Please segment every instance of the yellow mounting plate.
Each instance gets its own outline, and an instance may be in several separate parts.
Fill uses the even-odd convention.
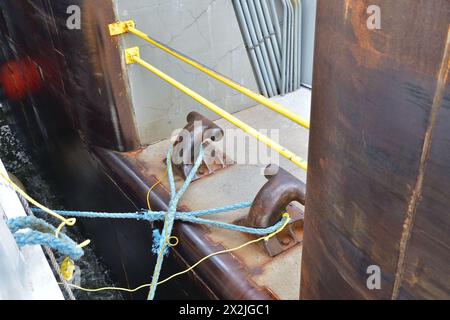
[[[139,47],[134,47],[126,49],[125,50],[125,58],[126,64],[131,64],[135,63],[134,57],[140,57],[140,54]]]
[[[128,32],[128,28],[131,27],[135,28],[135,22],[132,20],[127,20],[129,21],[118,22],[110,24],[109,25],[109,31],[111,36],[114,36],[123,34]]]

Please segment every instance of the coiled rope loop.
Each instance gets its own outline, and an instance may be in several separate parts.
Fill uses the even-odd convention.
[[[76,260],[82,257],[84,253],[82,248],[73,240],[64,234],[60,232],[58,237],[55,236],[56,228],[43,220],[32,216],[26,216],[24,217],[20,217],[8,220],[7,223],[9,228],[13,234],[17,244],[21,247],[28,245],[43,245],[51,248],[69,257],[74,260]]]

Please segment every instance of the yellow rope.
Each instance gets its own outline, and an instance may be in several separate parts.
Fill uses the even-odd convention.
[[[64,226],[67,225],[66,221],[62,221],[60,225],[59,225],[55,231],[55,237],[58,238],[59,238],[59,234]],[[69,220],[76,219],[74,218],[69,218],[71,219],[67,219]]]
[[[202,263],[207,260],[214,256],[226,253],[230,253],[241,249],[255,243],[262,241],[262,240],[267,241],[282,231],[283,231],[290,221],[289,213],[284,213],[282,218],[287,218],[284,224],[276,231],[268,235],[245,243],[237,247],[216,252],[209,255],[203,258],[193,265],[187,269],[171,276],[157,283],[158,286],[169,281],[181,275],[189,272]],[[68,284],[70,287],[87,292],[96,292],[110,290],[123,291],[132,293],[140,290],[147,287],[151,287],[153,285],[151,283],[142,285],[133,289],[129,289],[120,287],[104,287],[92,289],[79,286],[71,284]]]
[[[65,223],[65,225],[72,226],[76,223],[76,219],[74,218],[67,219],[58,214],[45,206],[41,204],[32,198],[19,187],[8,177],[6,177],[1,171],[0,173],[0,177],[2,178],[11,185],[11,187],[20,194],[27,200],[31,203],[45,212],[58,219]]]
[[[104,287],[93,289],[86,288],[72,284],[68,283],[68,286],[74,289],[75,289],[87,292],[97,292],[110,290],[113,291],[120,291],[131,292],[129,293],[135,292],[147,287],[150,287],[150,284],[145,284],[133,289],[130,289],[118,287]],[[64,283],[58,282],[59,285],[61,285]]]
[[[45,206],[41,204],[32,198],[24,191],[12,181],[9,177],[5,176],[1,171],[0,173],[0,177],[4,179],[12,188],[20,194],[28,201],[45,212],[57,219],[58,219],[62,222],[55,231],[56,238],[58,238],[59,234],[63,227],[67,225],[70,226],[74,226],[76,222],[76,218],[69,218],[67,219]],[[77,247],[82,248],[90,244],[90,240],[85,240],[85,241],[77,245]]]
[[[158,180],[154,185],[150,187],[148,191],[146,196],[147,204],[149,210],[152,210],[150,202],[150,195],[154,188],[163,182],[160,180]],[[166,169],[164,176],[162,177],[165,178],[167,176],[168,172]]]
[[[262,240],[267,241],[274,236],[282,231],[288,224],[290,220],[289,214],[285,213],[282,217],[287,218],[284,224],[276,231],[271,234],[248,242],[235,248],[223,250],[215,253],[213,253],[203,258],[193,265],[187,269],[181,272],[175,274],[159,282],[158,281],[158,285],[162,284],[168,281],[181,275],[189,272],[202,263],[212,257],[218,255],[225,253],[228,253],[239,250],[249,245],[262,241]]]

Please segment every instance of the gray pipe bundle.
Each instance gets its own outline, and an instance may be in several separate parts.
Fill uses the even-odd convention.
[[[232,0],[237,18],[249,56],[260,91],[264,96],[269,97],[294,91],[301,86],[301,43],[302,5],[301,0]],[[280,8],[282,12],[277,11],[277,1]]]

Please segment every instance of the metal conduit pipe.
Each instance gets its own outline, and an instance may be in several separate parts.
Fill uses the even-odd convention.
[[[271,15],[274,25],[275,30],[276,32],[277,40],[281,47],[282,41],[281,29],[277,11],[275,6],[275,2],[274,0],[270,0],[270,9],[269,11]],[[268,0],[262,0],[263,8],[268,6],[267,1]]]
[[[259,86],[267,88],[265,95],[270,97],[280,93],[283,95],[289,92],[299,89],[301,86],[302,53],[301,55],[302,43],[301,45],[302,4],[301,0],[280,0],[283,8],[283,19],[281,28],[274,0],[267,2],[269,0],[233,0],[239,23],[255,70],[255,74],[259,77],[258,82],[265,84]]]
[[[293,0],[290,1],[291,11],[292,9],[291,18],[292,16],[291,25],[291,47],[292,45],[291,53],[292,57],[291,64],[292,62],[291,69],[291,92],[295,90],[294,82],[295,74],[295,57],[296,53],[295,48],[295,21],[296,19],[295,12],[293,4]]]
[[[271,60],[269,57],[267,48],[264,37],[262,33],[259,20],[257,15],[255,6],[253,0],[242,0],[244,12],[244,14],[248,14],[249,21],[254,29],[256,33],[257,41],[261,49],[262,54],[263,58],[263,64],[269,76],[269,80],[273,91],[273,95],[277,95],[278,93],[275,77],[275,74],[271,66]]]
[[[297,0],[292,0],[294,15],[294,19],[293,23],[294,29],[293,36],[294,34],[293,41],[293,53],[294,57],[293,72],[293,86],[294,90],[298,89],[298,78],[299,62],[298,60],[299,56],[298,57],[299,44],[299,4]]]
[[[298,33],[299,31],[298,40],[298,59],[299,63],[298,74],[298,85],[297,89],[301,87],[302,79],[301,75],[302,73],[302,47],[303,49],[302,42],[303,22],[302,15],[303,17],[303,7],[302,0],[295,0],[298,1],[298,12],[299,10],[298,19],[298,29],[299,27]]]
[[[263,55],[260,44],[259,44],[257,35],[252,21],[247,3],[245,0],[241,0],[240,2],[243,14],[243,19],[249,31],[252,42],[252,45],[255,49],[259,67],[263,76],[265,82],[269,97],[274,96],[274,92],[272,84],[270,80],[267,68],[265,66]]]
[[[287,92],[291,92],[292,90],[292,86],[291,81],[292,77],[291,73],[292,69],[292,22],[293,18],[292,13],[292,5],[290,0],[286,0],[287,6],[288,17],[287,24],[288,22],[287,28],[288,32],[287,37]]]
[[[269,9],[267,5],[267,0],[259,0],[259,4],[262,10],[265,20],[267,24],[268,31],[271,36],[271,39],[276,58],[278,66],[278,71],[281,77],[281,58],[280,43],[277,37],[277,35],[276,31],[274,27],[274,23]],[[279,88],[281,85],[281,78],[278,84]]]
[[[250,34],[247,25],[246,25],[241,5],[239,0],[233,0],[233,3],[237,17],[238,23],[242,33],[245,45],[247,49],[249,56],[256,78],[259,88],[261,92],[264,96],[269,97],[267,88],[264,80],[263,75],[259,66],[258,59],[255,51],[255,47],[253,46]]]
[[[280,56],[278,50],[275,50],[275,47],[279,48],[278,47],[274,30],[272,25],[273,33],[269,32],[269,28],[268,26],[269,22],[266,18],[263,12],[260,0],[251,0],[255,4],[253,4],[257,14],[261,29],[271,62],[273,72],[275,76],[277,91],[280,92],[280,85],[281,79],[279,61]]]
[[[291,89],[290,87],[290,92],[294,91],[295,89],[294,83],[295,71],[296,66],[295,65],[295,56],[296,52],[295,47],[295,21],[296,19],[295,12],[292,0],[289,2],[291,10],[291,26],[290,24],[291,32],[291,52],[290,50],[291,58],[290,77],[291,77],[290,81]]]
[[[295,57],[296,64],[295,69],[295,79],[294,77],[295,85],[295,90],[299,89],[301,85],[302,58],[302,20],[302,0],[293,0],[294,2],[296,14],[295,35],[296,33],[295,40],[296,44],[295,45],[296,52]]]
[[[283,11],[283,17],[282,24],[283,22],[282,35],[282,42],[281,40],[282,46],[281,50],[282,52],[282,56],[281,79],[281,94],[283,95],[287,93],[287,49],[288,51],[287,44],[287,33],[288,17],[287,0],[280,0],[282,1]]]

